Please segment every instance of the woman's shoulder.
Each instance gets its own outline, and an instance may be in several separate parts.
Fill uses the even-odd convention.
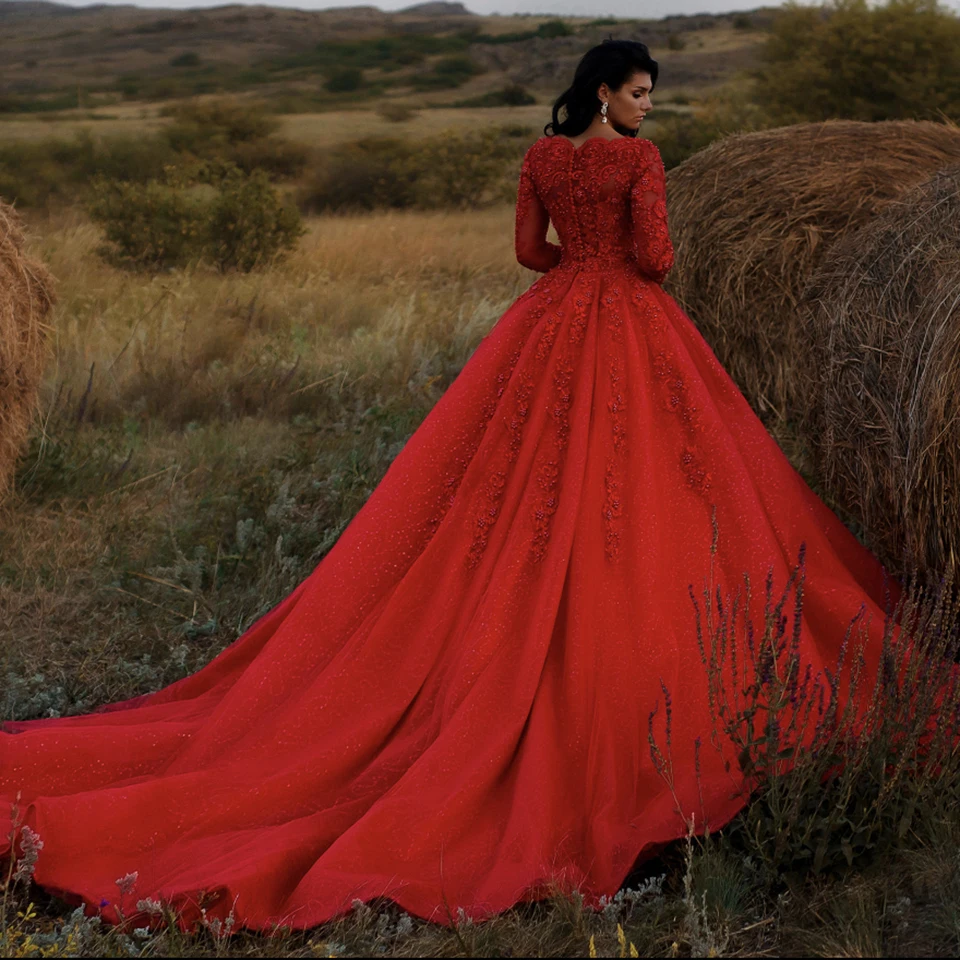
[[[563,135],[545,135],[532,142],[523,156],[523,166],[529,169],[545,164],[552,164],[552,158],[567,153],[576,156],[584,156],[588,153],[594,156],[602,152],[608,160],[614,153],[625,159],[620,161],[639,168],[662,162],[658,148],[654,142],[645,138],[628,136],[609,138],[595,136],[578,145]]]
[[[646,138],[627,136],[608,138],[600,136],[590,137],[588,141],[597,141],[600,146],[623,147],[632,148],[646,154],[654,154],[659,155],[659,150],[654,142]],[[551,135],[543,134],[528,147],[525,156],[531,156],[549,149],[555,145],[562,145],[569,144],[573,150],[579,150],[588,140],[576,145],[564,135]]]
[[[543,151],[548,146],[550,141],[557,139],[555,136],[549,136],[544,134],[532,143],[527,149],[525,153],[525,158],[534,156]]]

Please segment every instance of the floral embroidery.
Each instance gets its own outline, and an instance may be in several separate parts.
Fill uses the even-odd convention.
[[[538,380],[530,368],[546,366],[564,316],[562,309],[551,312],[542,326],[532,360],[528,368],[516,374],[517,384],[510,413],[504,413],[508,438],[503,464],[491,473],[481,490],[478,507],[474,516],[474,534],[467,556],[467,564],[472,568],[478,564],[488,544],[490,532],[499,517],[501,504],[505,490],[506,471],[516,461],[523,443],[524,427],[529,416],[531,399]],[[559,367],[554,376],[559,392],[557,404],[553,411],[554,416],[565,420],[565,403],[569,405],[570,393],[563,386],[564,374]],[[553,498],[548,496],[541,505],[543,512],[544,536],[549,537],[549,515],[557,508]],[[543,310],[538,312],[537,321],[541,320],[552,303],[552,298],[545,298]],[[565,430],[570,431],[567,423]]]
[[[455,469],[445,478],[434,514],[427,523],[428,537],[434,535],[453,504],[463,478],[475,456],[486,433],[487,428],[497,410],[521,357],[521,348],[516,348],[510,357],[508,369],[499,371],[495,381],[497,385],[496,397],[485,405],[477,430],[472,435],[467,448],[455,461]],[[521,380],[517,396],[517,413],[524,420],[528,411],[528,399],[534,385],[532,379],[528,378]],[[532,330],[545,314],[547,308],[553,301],[552,296],[546,296],[533,312],[528,323],[528,329]],[[483,517],[483,523],[477,533],[477,540],[483,540],[482,532],[486,529],[490,506],[479,510],[479,515]],[[512,433],[511,450],[520,450],[519,421]]]
[[[640,314],[650,316],[652,324],[659,324],[657,305],[642,301],[649,284],[661,282],[674,261],[667,228],[663,166],[658,150],[650,141],[626,137],[607,140],[595,137],[576,147],[564,137],[542,137],[527,151],[520,170],[515,227],[516,257],[521,264],[544,274],[516,302],[534,304],[529,329],[538,336],[521,365],[521,350],[512,356],[510,369],[496,376],[494,395],[482,412],[477,430],[443,482],[431,528],[435,530],[455,500],[463,477],[479,453],[494,417],[499,425],[490,457],[474,469],[483,470],[469,506],[474,530],[467,560],[471,567],[479,563],[501,513],[506,487],[523,445],[534,396],[545,370],[552,368],[549,396],[543,397],[553,445],[538,453],[532,474],[530,560],[539,561],[545,555],[558,505],[569,437],[573,374],[585,339],[597,273],[607,274],[602,313],[607,323],[609,396],[607,401],[612,445],[604,476],[603,522],[606,557],[618,557],[624,508],[622,475],[627,445],[628,411],[620,278],[627,280]],[[687,399],[685,385],[663,357],[668,406],[688,429],[696,426],[698,410]],[[682,465],[690,482],[706,484],[709,478],[685,452]],[[551,221],[558,233],[560,245],[545,240]],[[562,328],[565,340],[558,356],[557,339]],[[562,290],[562,307],[555,299]]]
[[[531,560],[540,561],[545,554],[550,532],[552,518],[558,504],[558,496],[557,489],[560,471],[557,461],[551,460],[541,463],[537,476],[538,485],[548,493],[539,499],[533,513],[533,521],[534,533],[530,550]]]
[[[565,136],[542,137],[525,154],[519,177],[515,227],[515,246],[518,262],[537,271],[597,269],[620,270],[626,268],[648,280],[661,283],[673,265],[673,250],[669,236],[665,198],[665,173],[659,151],[651,141],[641,138],[623,137],[610,140],[593,137],[576,148]],[[553,222],[561,242],[559,246],[545,240],[549,223]]]
[[[620,494],[622,484],[620,479],[621,461],[625,455],[626,425],[626,410],[627,406],[623,383],[625,368],[623,341],[622,319],[617,304],[622,295],[620,286],[614,286],[602,297],[608,319],[611,345],[608,371],[610,388],[610,398],[606,404],[610,414],[611,432],[614,455],[607,460],[605,478],[605,498],[602,510],[602,516],[605,532],[605,553],[608,559],[615,560],[619,554],[622,505]]]
[[[656,375],[663,381],[666,387],[665,400],[666,409],[678,415],[686,430],[688,440],[680,454],[680,465],[689,486],[700,493],[707,492],[711,483],[711,474],[704,466],[695,445],[696,432],[700,422],[700,409],[688,398],[687,385],[672,363],[672,356],[662,347],[655,355],[653,364]]]
[[[607,462],[604,480],[605,494],[603,508],[603,517],[605,528],[605,555],[612,560],[618,556],[621,539],[621,533],[618,522],[622,515],[621,482],[617,475],[614,459],[610,458]]]
[[[552,519],[558,504],[558,489],[561,477],[561,465],[565,462],[563,454],[568,442],[570,428],[569,419],[569,410],[572,404],[571,383],[575,367],[573,362],[576,348],[579,342],[576,324],[571,323],[565,353],[558,359],[553,372],[554,395],[555,399],[550,411],[554,424],[555,457],[540,463],[537,473],[538,484],[546,493],[538,499],[533,511],[534,534],[531,542],[530,559],[537,562],[544,558],[552,526]]]

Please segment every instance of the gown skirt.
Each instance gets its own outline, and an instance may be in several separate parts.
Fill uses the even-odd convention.
[[[449,926],[461,910],[475,921],[558,890],[579,889],[589,906],[616,892],[637,861],[689,831],[725,825],[748,802],[743,780],[708,744],[712,722],[691,597],[707,578],[716,522],[715,582],[732,592],[748,573],[761,585],[770,569],[781,588],[805,545],[801,656],[816,671],[833,664],[851,617],[864,614],[872,637],[881,636],[884,617],[884,569],[805,483],[773,440],[685,313],[663,289],[625,263],[560,263],[511,304],[392,463],[377,488],[311,575],[203,669],[159,691],[76,717],[7,722],[0,733],[0,859],[11,854],[12,805],[42,841],[34,882],[113,921],[135,915],[143,898],[164,899],[180,912],[183,928],[233,912],[238,928],[309,927],[351,910],[352,901],[386,897],[416,916]],[[657,768],[648,741],[649,723],[663,747],[668,695],[673,784]]]

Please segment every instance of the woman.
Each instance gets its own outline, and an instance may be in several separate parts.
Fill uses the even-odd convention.
[[[168,900],[190,927],[200,912],[258,930],[276,923],[307,928],[349,909],[353,900],[388,896],[413,914],[448,924],[460,909],[475,919],[545,895],[552,884],[580,889],[589,905],[616,891],[636,860],[695,827],[720,828],[746,803],[741,779],[707,743],[713,726],[688,586],[706,577],[717,520],[716,585],[733,588],[747,571],[785,581],[802,543],[807,550],[801,652],[814,669],[834,662],[849,618],[865,605],[874,639],[882,625],[882,568],[808,488],[771,439],[685,314],[659,286],[672,264],[662,165],[654,144],[636,137],[657,79],[657,64],[639,42],[609,41],[587,52],[554,110],[553,124],[523,158],[516,215],[516,250],[520,262],[545,274],[511,305],[392,464],[380,485],[311,576],[204,669],[158,692],[74,718],[8,723],[0,735],[0,818],[20,793],[19,818],[43,840],[34,880],[116,920],[147,898]],[[670,770],[649,749],[648,720],[671,696]],[[549,220],[558,229],[559,247],[545,240]]]

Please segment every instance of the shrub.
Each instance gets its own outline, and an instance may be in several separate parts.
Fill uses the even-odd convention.
[[[421,62],[426,56],[460,52],[466,50],[474,33],[467,31],[459,33],[412,33],[351,40],[330,40],[316,44],[313,48],[263,61],[265,66],[274,71],[303,71],[305,75],[318,72],[329,75],[332,70],[344,68],[369,69],[375,68],[388,72]]]
[[[417,164],[412,160],[415,150],[414,144],[400,139],[384,137],[370,137],[334,148],[321,159],[319,168],[300,193],[300,205],[308,210],[371,209],[386,207],[401,208],[413,206],[416,200]]]
[[[184,67],[197,67],[200,63],[200,57],[194,52],[186,52],[173,58],[169,62],[170,66],[177,68]]]
[[[674,112],[659,108],[654,112],[652,129],[649,136],[658,145],[666,170],[676,166],[714,141],[732,133],[760,129],[768,123],[767,117],[755,104],[741,96],[735,90],[723,89],[707,99],[696,112],[684,113]]]
[[[466,82],[471,76],[484,72],[484,68],[467,55],[451,55],[439,58],[433,65],[432,71],[416,75],[412,79],[413,85],[420,89],[446,88],[459,86]]]
[[[104,258],[116,265],[137,268],[163,268],[185,263],[195,258],[200,248],[204,217],[202,198],[156,180],[143,184],[104,179],[98,179],[94,184],[94,199],[89,209],[92,218],[103,227],[108,245],[99,250]]]
[[[324,86],[327,91],[335,93],[355,91],[363,84],[362,70],[352,67],[344,67],[331,72],[325,81]]]
[[[527,91],[522,85],[514,83],[488,93],[456,102],[453,106],[460,107],[490,107],[528,105],[536,102],[536,98]]]
[[[279,124],[277,118],[268,114],[262,104],[244,104],[225,99],[179,104],[161,112],[173,120],[165,129],[165,135],[173,150],[191,159],[230,161],[246,172],[262,169],[279,178],[292,177],[300,174],[307,163],[308,151],[305,146],[274,136]]]
[[[383,119],[388,122],[395,123],[405,122],[418,116],[418,112],[406,104],[401,103],[383,102],[379,104],[376,113]]]
[[[8,94],[0,95],[0,113],[53,113],[78,107],[78,92],[75,88],[73,91],[39,97],[31,96],[17,96]]]
[[[503,138],[497,130],[487,129],[475,134],[453,133],[424,142],[420,155],[423,172],[420,195],[421,205],[460,208],[476,208],[488,201],[499,198],[496,188],[511,160],[515,159],[517,154],[516,145]]]
[[[217,180],[218,189],[205,212],[204,236],[205,246],[204,253],[220,270],[234,268],[246,272],[288,250],[292,249],[303,232],[299,214],[295,207],[283,201],[262,170],[246,174],[237,167],[229,167]]]
[[[824,7],[808,7],[790,3],[777,14],[762,54],[764,63],[757,73],[756,97],[759,104],[782,123],[842,118],[872,121],[887,119],[936,118],[938,114],[960,119],[960,16],[931,0],[889,0],[882,6],[871,6],[864,0],[836,0]]]
[[[686,46],[686,40],[679,34],[672,32],[668,34],[667,43],[669,49],[675,51],[683,50]]]
[[[162,177],[166,167],[183,161],[192,162],[198,159],[231,161],[248,173],[260,169],[279,179],[297,177],[306,166],[310,153],[306,146],[273,136],[254,136],[250,131],[257,129],[247,117],[229,125],[221,113],[220,124],[212,122],[205,127],[199,119],[177,120],[164,132],[154,135],[130,136],[96,136],[83,129],[69,139],[49,139],[30,141],[12,139],[0,144],[0,195],[24,207],[40,207],[88,199],[92,181],[98,176],[108,180],[142,183]]]
[[[713,578],[717,539],[715,523],[710,575],[698,600],[690,586],[703,665],[707,673],[714,734],[713,746],[741,771],[752,790],[752,801],[725,832],[727,841],[748,858],[763,885],[777,885],[783,878],[822,873],[840,873],[867,865],[877,854],[902,848],[921,818],[945,815],[960,799],[960,683],[954,660],[960,648],[960,610],[951,575],[933,587],[922,587],[910,576],[897,603],[888,601],[882,637],[867,638],[862,608],[851,617],[844,636],[837,638],[838,656],[815,675],[801,653],[802,608],[805,567],[804,545],[779,597],[774,590],[772,569],[767,575],[762,623],[751,620],[751,583],[746,573],[740,588],[723,596]],[[867,643],[880,645],[878,660],[862,655]],[[650,732],[654,763],[665,756]],[[867,661],[877,661],[875,678],[866,667]]]
[[[245,172],[263,171],[273,178],[282,180],[293,179],[301,174],[309,162],[310,150],[306,145],[278,137],[268,137],[262,139],[238,143],[215,159],[223,159],[232,162]]]
[[[224,153],[224,147],[263,139],[274,133],[279,127],[279,121],[265,112],[260,106],[252,106],[227,99],[219,99],[207,101],[195,101],[174,105],[161,111],[161,115],[169,117],[173,120],[165,129],[165,133],[172,147],[179,152],[205,158]]]
[[[98,178],[90,211],[92,218],[103,227],[107,244],[100,249],[101,255],[114,265],[144,269],[163,269],[205,260],[224,270],[234,268],[244,272],[291,249],[303,231],[297,210],[282,200],[262,170],[248,174],[229,162],[201,166],[187,173],[169,169],[164,179],[138,184]]]
[[[92,180],[99,174],[113,179],[143,182],[161,175],[165,164],[172,162],[175,156],[165,138],[154,136],[116,136],[95,138],[88,130],[81,130],[71,139],[47,139],[35,141],[10,140],[0,145],[0,195],[15,202],[22,207],[39,207],[75,200],[88,192]]]
[[[451,132],[418,142],[392,138],[369,138],[333,149],[326,156],[319,171],[301,192],[300,203],[306,210],[395,208],[478,207],[505,197],[505,189],[517,179],[513,163],[523,153],[528,128],[514,126],[467,133]]]
[[[543,38],[549,38],[571,36],[574,32],[565,22],[559,19],[552,19],[538,26],[536,32],[537,36]]]

